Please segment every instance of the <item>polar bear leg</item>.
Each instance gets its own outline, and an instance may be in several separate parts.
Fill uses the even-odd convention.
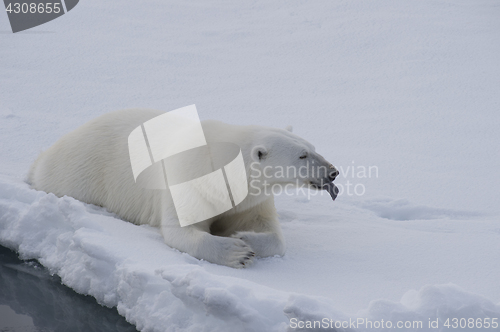
[[[278,255],[282,256],[285,252],[285,242],[283,237],[280,231],[274,232],[268,232],[258,233],[251,231],[241,231],[243,232],[238,232],[231,237],[242,240],[246,243],[253,249],[257,256],[264,257]]]
[[[203,259],[212,263],[229,266],[235,268],[242,268],[250,265],[255,254],[251,247],[244,241],[240,239],[216,236],[193,225],[184,227],[170,226],[162,226],[162,233],[166,244],[183,252],[185,252],[199,259]]]

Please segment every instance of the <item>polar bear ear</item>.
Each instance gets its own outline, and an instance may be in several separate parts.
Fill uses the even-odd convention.
[[[252,159],[255,161],[259,162],[263,160],[267,157],[268,152],[266,148],[264,146],[258,145],[260,146],[255,146],[252,150]]]
[[[289,125],[285,127],[285,131],[286,130],[290,132],[293,132],[293,127],[290,125]]]

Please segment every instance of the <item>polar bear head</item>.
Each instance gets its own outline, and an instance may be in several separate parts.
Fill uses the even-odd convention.
[[[304,187],[309,189],[322,190],[327,190],[334,201],[339,191],[332,182],[339,173],[335,167],[316,151],[312,144],[291,132],[291,128],[283,129],[260,128],[260,131],[256,129],[250,154],[252,161],[249,174],[251,187],[280,185],[284,187]]]
[[[208,142],[229,142],[234,143],[240,147],[245,161],[250,192],[254,189],[259,192],[267,186],[281,186],[289,188],[299,187],[317,190],[327,190],[334,200],[337,196],[338,190],[332,183],[339,173],[337,169],[321,155],[316,152],[312,144],[291,132],[291,128],[281,129],[259,126],[241,126],[228,124],[213,120],[205,120],[202,124]]]

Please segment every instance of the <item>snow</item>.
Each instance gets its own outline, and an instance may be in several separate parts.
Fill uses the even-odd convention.
[[[103,306],[116,306],[120,314],[140,330],[155,331],[169,325],[171,330],[282,331],[287,327],[286,317],[307,320],[335,319],[345,321],[349,319],[422,320],[459,317],[477,318],[500,317],[500,303],[496,305],[485,296],[466,292],[450,281],[486,295],[498,293],[498,271],[493,270],[500,248],[497,238],[500,231],[491,221],[477,222],[454,220],[427,223],[423,220],[403,224],[371,216],[369,212],[356,210],[353,206],[340,206],[340,216],[323,218],[311,201],[294,202],[301,214],[289,214],[283,221],[284,234],[289,241],[289,251],[285,257],[260,259],[248,270],[237,270],[200,261],[165,245],[157,229],[147,226],[137,226],[118,219],[103,209],[66,197],[61,198],[31,189],[24,183],[2,178],[0,196],[0,236],[2,244],[19,251],[24,259],[36,258],[52,272],[60,276],[63,283],[79,293],[93,295]],[[349,314],[348,309],[363,309]],[[411,288],[418,285],[419,291]]]
[[[461,317],[475,318],[500,317],[500,303],[496,305],[485,296],[467,292],[448,281],[465,285],[479,293],[489,294],[499,277],[496,273],[488,273],[498,258],[500,243],[496,242],[500,229],[491,229],[492,222],[451,221],[443,220],[433,225],[421,221],[403,225],[379,219],[376,223],[367,212],[354,213],[356,219],[364,215],[365,222],[360,226],[348,215],[357,208],[346,206],[342,217],[320,220],[315,230],[307,231],[319,216],[306,200],[299,204],[303,214],[284,219],[284,234],[291,243],[286,256],[259,260],[248,270],[237,270],[200,261],[165,245],[157,229],[147,226],[137,226],[123,221],[101,208],[86,204],[66,196],[62,198],[30,189],[27,184],[1,178],[0,197],[0,236],[3,244],[18,251],[24,259],[37,259],[52,272],[60,276],[63,283],[79,293],[93,295],[103,306],[116,306],[120,314],[143,331],[162,331],[164,326],[187,331],[216,330],[283,331],[287,325],[287,317],[302,320],[320,320],[326,318],[345,321],[359,317],[368,320],[428,320]],[[361,308],[367,298],[372,300],[365,309],[347,314],[338,309]],[[410,288],[422,284],[419,291]],[[366,243],[354,242],[361,237]],[[471,282],[482,280],[482,286]]]
[[[291,331],[291,319],[311,321],[325,318],[344,321],[349,319],[423,321],[422,331],[449,331],[443,325],[447,318],[500,318],[500,257],[498,124],[500,120],[500,61],[500,7],[495,0],[345,1],[287,2],[283,1],[209,2],[102,2],[88,0],[79,3],[69,14],[25,32],[10,35],[7,19],[0,19],[0,244],[18,251],[22,258],[35,258],[76,292],[93,296],[104,306],[116,306],[120,314],[142,331]],[[293,125],[294,132],[312,142],[320,153],[339,168],[343,193],[334,203],[325,195],[281,195],[276,200],[287,245],[286,256],[258,259],[249,269],[237,270],[200,261],[166,246],[156,228],[128,224],[101,208],[30,189],[23,181],[32,160],[61,136],[100,114],[122,108],[143,107],[167,111],[195,103],[202,119],[212,118],[235,124],[249,123],[279,127]],[[440,319],[439,329],[428,328],[428,320]],[[344,330],[366,331],[366,325]]]

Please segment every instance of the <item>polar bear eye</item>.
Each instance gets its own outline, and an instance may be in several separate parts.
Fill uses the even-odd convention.
[[[302,159],[305,159],[307,156],[307,154],[303,154],[305,155],[302,155],[298,158]]]

